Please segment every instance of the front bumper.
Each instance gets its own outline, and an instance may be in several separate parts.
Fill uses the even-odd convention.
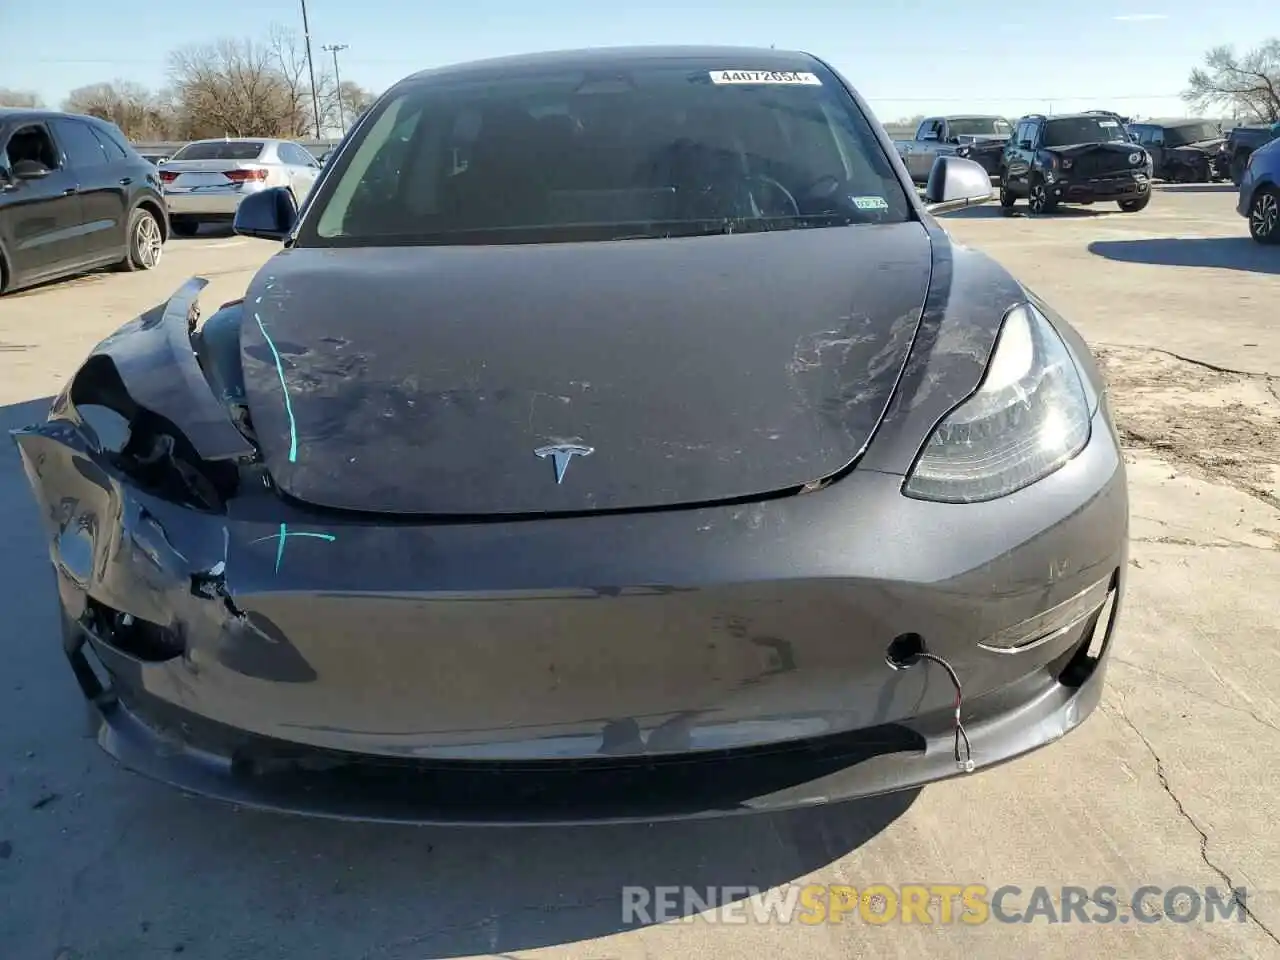
[[[1245,168],[1238,189],[1236,210],[1239,216],[1247,219],[1250,215],[1256,178],[1251,164]]]
[[[1115,176],[1076,181],[1060,175],[1047,185],[1053,198],[1064,203],[1086,203],[1137,199],[1147,196],[1151,189],[1151,180],[1144,174],[1124,174]]]
[[[697,817],[785,809],[910,788],[961,773],[953,755],[952,690],[945,675],[926,662],[898,672],[884,662],[890,640],[914,632],[957,670],[965,689],[964,719],[978,770],[990,767],[1063,737],[1097,706],[1125,574],[1128,495],[1114,435],[1100,413],[1087,449],[1058,473],[999,502],[959,506],[908,500],[896,475],[859,470],[823,491],[754,505],[521,523],[380,526],[353,523],[321,529],[287,512],[271,519],[197,514],[119,485],[51,426],[18,436],[24,465],[48,520],[71,665],[99,718],[99,744],[131,769],[189,790],[241,804],[327,816],[408,822],[551,823]],[[977,644],[1105,581],[1110,603],[1020,653],[996,653]],[[121,616],[158,626],[147,645],[121,627]]]
[[[164,195],[170,216],[195,216],[224,219],[233,218],[240,202],[247,196],[265,189],[267,185],[260,183],[245,183],[223,186],[199,187],[175,190],[170,187],[165,188]]]

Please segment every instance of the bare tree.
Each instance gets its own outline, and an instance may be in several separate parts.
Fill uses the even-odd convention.
[[[314,124],[305,54],[291,32],[274,27],[265,43],[247,39],[227,39],[175,51],[170,58],[170,77],[180,120],[182,138],[217,136],[305,136]],[[318,92],[327,98],[332,84],[328,73],[317,71]]]
[[[116,80],[111,82],[96,83],[73,90],[64,102],[63,109],[69,112],[95,116],[116,124],[131,140],[164,139],[173,134],[173,118],[163,102],[149,90],[131,81]]]
[[[33,91],[4,88],[0,88],[0,106],[22,108],[37,108],[43,106],[41,99],[37,93]]]
[[[1228,107],[1237,115],[1251,120],[1274,122],[1280,119],[1280,38],[1272,38],[1240,56],[1231,46],[1217,46],[1206,53],[1203,66],[1192,71],[1183,99],[1198,110],[1205,110],[1211,107]]]
[[[317,126],[311,90],[305,45],[294,31],[276,25],[271,28],[268,44],[277,69],[284,78],[293,104],[294,128],[289,135],[295,137],[312,136]],[[315,72],[316,98],[320,106],[319,127],[334,125],[330,114],[337,115],[337,94],[332,74],[317,63]]]
[[[343,81],[338,95],[341,103],[341,115],[348,127],[356,121],[376,100],[376,94],[352,81]]]
[[[305,46],[293,31],[274,25],[264,40],[230,38],[175,50],[169,55],[169,87],[155,92],[127,80],[104,81],[74,89],[63,103],[64,109],[110,120],[134,141],[234,136],[280,136],[304,139],[313,133],[316,125]],[[337,130],[339,113],[351,124],[377,97],[357,83],[345,81],[339,91],[332,72],[317,61],[316,80],[320,127]],[[25,107],[44,106],[34,91],[0,88],[0,106]]]

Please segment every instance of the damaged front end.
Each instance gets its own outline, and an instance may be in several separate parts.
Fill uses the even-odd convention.
[[[919,449],[912,418],[931,424],[978,383],[991,342],[956,311],[934,323],[964,336],[931,340],[895,429],[869,468],[804,494],[683,509],[615,511],[541,519],[374,516],[304,503],[268,471],[263,453],[280,407],[249,403],[240,363],[257,348],[243,301],[226,304],[201,324],[197,302],[204,280],[192,280],[171,299],[100,343],[54,403],[47,422],[13,433],[49,539],[69,662],[97,714],[99,743],[125,767],[188,791],[247,805],[321,815],[425,823],[559,823],[696,816],[783,809],[896,790],[956,775],[954,690],[922,670],[900,671],[885,654],[906,637],[925,642],[963,678],[967,729],[979,770],[1063,737],[1096,707],[1124,580],[1127,513],[1123,468],[1101,410],[1089,443],[1071,464],[1018,494],[1023,510],[994,500],[955,507],[904,497],[895,457]],[[381,460],[405,490],[426,481],[392,457]],[[299,387],[313,413],[326,400]],[[966,372],[942,378],[933,362]]]
[[[225,507],[249,486],[268,493],[271,483],[261,467],[238,369],[239,300],[225,305],[200,327],[199,294],[208,282],[198,277],[187,282],[170,300],[127,324],[97,346],[55,400],[46,422],[12,432],[47,531],[62,610],[67,653],[86,696],[103,708],[116,699],[111,682],[92,668],[82,647],[90,639],[110,673],[134,673],[139,665],[182,661],[193,629],[233,638],[256,627],[233,604],[225,582],[229,536]]]

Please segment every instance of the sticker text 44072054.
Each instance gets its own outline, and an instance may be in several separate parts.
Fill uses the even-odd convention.
[[[718,85],[731,84],[757,84],[821,86],[821,80],[812,72],[740,70],[719,70],[709,72],[713,83]]]

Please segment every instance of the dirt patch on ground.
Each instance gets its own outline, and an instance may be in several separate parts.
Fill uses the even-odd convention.
[[[1267,376],[1219,370],[1154,349],[1102,345],[1093,351],[1109,383],[1109,401],[1125,445],[1153,450],[1168,459],[1225,480],[1280,507],[1280,382]]]

